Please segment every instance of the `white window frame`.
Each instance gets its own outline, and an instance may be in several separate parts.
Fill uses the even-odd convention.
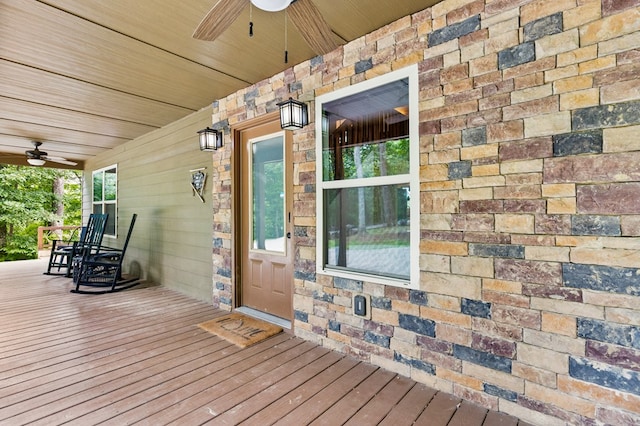
[[[417,64],[328,93],[318,96],[315,102],[316,164],[316,224],[317,228],[316,265],[316,273],[333,276],[413,289],[418,289],[420,284],[420,190],[419,133],[418,68]],[[375,88],[401,79],[408,79],[409,85],[409,170],[409,174],[355,179],[324,181],[323,172],[323,104]],[[410,268],[408,280],[335,268],[325,265],[324,199],[324,191],[330,189],[361,187],[366,182],[366,186],[402,184],[409,183],[410,193]]]
[[[113,204],[114,206],[115,215],[112,219],[114,224],[114,234],[112,234],[105,232],[104,236],[117,237],[118,226],[117,228],[118,220],[117,214],[118,210],[117,208],[118,192],[118,171],[117,164],[109,166],[93,171],[91,177],[91,195],[92,205],[91,213],[95,212],[95,205],[101,205],[101,212],[105,214],[105,210],[104,206],[108,204]],[[104,175],[105,171],[115,169],[115,174],[116,178],[115,183],[116,186],[115,191],[115,200],[104,200],[104,194],[105,184]],[[102,192],[100,201],[95,201],[94,186],[95,175],[100,173],[103,173],[103,181]]]

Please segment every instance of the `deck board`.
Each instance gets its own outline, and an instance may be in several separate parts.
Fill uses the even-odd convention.
[[[31,424],[39,424],[38,420],[47,417],[42,424],[56,424],[68,421],[86,413],[91,413],[98,408],[120,399],[120,390],[145,379],[161,373],[168,374],[175,373],[176,368],[184,363],[189,363],[200,348],[205,348],[210,344],[204,339],[193,341],[189,338],[176,343],[176,347],[172,350],[156,357],[144,359],[138,362],[125,362],[126,365],[118,363],[106,372],[99,371],[96,376],[73,378],[74,383],[39,395],[35,398],[25,401],[19,407],[24,410],[22,414],[16,416],[14,420]],[[42,406],[30,405],[36,399],[38,403],[47,402]],[[52,409],[56,410],[56,414],[49,414]]]
[[[498,412],[494,411],[489,411],[482,426],[518,426],[518,419],[505,413]]]
[[[213,419],[214,423],[221,422],[226,422],[236,424],[247,419],[253,415],[257,415],[262,418],[262,410],[286,394],[291,389],[295,389],[306,383],[310,378],[315,376],[334,365],[340,358],[339,354],[328,352],[323,353],[318,353],[319,357],[305,365],[302,365],[297,371],[261,390],[257,387],[251,391],[260,390],[252,396],[246,399],[241,405],[241,409],[233,411],[227,411],[217,418]],[[256,386],[249,383],[250,387]]]
[[[466,401],[462,401],[460,405],[449,422],[447,426],[482,426],[486,417],[488,410],[474,404],[472,404]]]
[[[120,358],[130,358],[135,360],[139,354],[144,354],[148,351],[156,348],[162,339],[178,340],[191,330],[193,325],[189,322],[195,318],[189,314],[179,322],[176,320],[170,321],[150,330],[154,334],[146,335],[142,333],[125,337],[116,348],[108,340],[92,347],[92,351],[82,363],[78,362],[79,351],[73,356],[46,359],[40,362],[32,362],[2,373],[3,377],[0,381],[0,388],[7,386],[18,386],[28,387],[32,386],[31,381],[53,375],[49,377],[61,379],[76,372],[98,367],[106,363],[112,362]]]
[[[223,409],[224,413],[204,424],[236,424],[259,412],[263,408],[269,405],[271,401],[275,400],[292,388],[298,387],[308,379],[309,375],[314,375],[335,363],[340,358],[334,354],[329,353],[325,350],[320,351],[316,348],[300,357],[290,365],[282,367],[288,370],[292,367],[296,370],[282,380],[283,371],[274,370],[271,377],[264,376],[259,379],[245,385],[232,396],[228,395],[212,404],[215,409]],[[225,403],[227,407],[233,406],[233,409],[225,409]]]
[[[305,342],[289,350],[249,371],[244,372],[232,378],[226,387],[227,391],[223,394],[217,395],[216,399],[211,399],[201,406],[170,424],[176,425],[195,424],[202,424],[218,417],[222,418],[227,414],[242,420],[244,405],[245,401],[257,393],[262,391],[281,377],[314,360],[320,355],[312,343]]]
[[[206,368],[195,370],[182,377],[180,381],[163,386],[164,393],[153,401],[153,404],[143,404],[121,413],[109,420],[106,424],[120,425],[136,422],[151,425],[165,423],[180,417],[207,401],[213,393],[209,392],[221,383],[239,373],[245,368],[253,368],[261,362],[297,344],[294,340],[284,334],[273,338],[268,342],[262,342],[222,360],[210,363]],[[218,386],[219,390],[224,390],[224,386]]]
[[[380,368],[302,340],[288,333],[282,333],[245,349],[241,349],[199,328],[197,324],[227,313],[159,286],[145,285],[118,293],[102,295],[80,295],[68,293],[73,284],[68,278],[42,275],[47,263],[40,261],[0,263],[0,424],[13,425],[155,425],[228,424],[259,425],[371,425],[484,425],[488,426],[526,424],[511,416],[491,411]]]
[[[331,367],[311,378],[302,386],[297,387],[273,402],[271,404],[249,418],[240,424],[247,426],[261,426],[267,424],[272,424],[281,419],[309,400],[313,405],[318,403],[315,397],[318,393],[329,385],[337,380],[358,364],[355,359],[341,357],[338,362],[332,365]]]
[[[56,390],[64,387],[65,391],[63,396],[72,394],[76,389],[83,391],[87,388],[86,381],[90,380],[95,385],[118,379],[124,375],[138,371],[146,360],[154,357],[161,362],[166,356],[162,352],[170,353],[172,351],[180,350],[189,340],[177,335],[174,340],[162,348],[157,347],[157,342],[152,342],[134,350],[115,354],[111,357],[107,357],[97,360],[92,360],[80,364],[76,362],[74,366],[2,389],[3,392],[12,393],[12,397],[6,399],[6,404],[14,404],[20,401],[26,401],[32,398],[38,398],[40,402],[58,397]],[[0,416],[4,414],[5,409],[1,409]],[[208,345],[204,341],[201,346]],[[55,393],[47,396],[50,392]]]
[[[447,425],[455,412],[459,406],[461,399],[449,394],[438,392],[433,398],[425,409],[415,423],[417,425],[428,425],[432,426],[437,425]]]
[[[375,367],[360,363],[325,388],[310,400],[305,402],[282,418],[282,424],[300,425],[304,425],[308,424],[323,414],[327,409],[347,395],[353,388],[353,387],[367,378],[377,370]]]
[[[378,424],[407,393],[415,384],[412,380],[404,377],[396,376],[382,389],[365,405],[353,416],[344,425],[357,426],[365,424]]]
[[[374,373],[353,389],[325,412],[310,425],[322,425],[343,424],[347,421],[366,404],[394,378],[395,374],[389,371],[377,369]]]

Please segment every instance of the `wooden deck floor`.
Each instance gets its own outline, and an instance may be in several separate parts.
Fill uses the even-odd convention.
[[[41,275],[46,265],[41,261],[0,263],[0,425],[81,425],[104,424],[179,425],[224,424],[264,425],[348,424],[353,425],[515,425],[524,423],[510,416],[491,412],[455,397],[432,389],[395,374],[336,353],[284,333],[242,350],[198,328],[196,324],[223,314],[208,305],[160,287],[139,287],[119,293],[103,295],[70,294],[70,279]]]

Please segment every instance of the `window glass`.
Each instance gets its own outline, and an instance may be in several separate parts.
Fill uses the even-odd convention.
[[[104,235],[116,236],[117,230],[116,226],[117,222],[117,166],[110,166],[110,167],[93,172],[92,178],[93,202],[92,212],[98,214],[109,214]]]
[[[409,173],[409,132],[408,79],[403,79],[379,87],[323,104],[323,118],[324,124],[323,143],[324,181],[384,176]]]
[[[116,218],[116,204],[105,204],[103,212],[109,215],[106,226],[105,230],[105,234],[110,235],[116,235],[116,228],[115,226],[116,222],[115,218]]]
[[[104,173],[102,172],[96,172],[93,176],[93,201],[100,201],[102,200],[103,192],[103,180]]]
[[[417,66],[405,69],[327,94],[316,97],[316,132],[318,136],[317,157],[322,161],[317,171],[318,239],[317,265],[322,273],[414,288],[419,285],[419,198],[412,199],[411,193],[419,194],[419,157],[417,101]]]
[[[408,280],[410,276],[410,216],[409,189],[408,185],[384,185],[376,186],[325,190],[325,222],[325,239],[327,246],[327,265]]]
[[[117,184],[116,186],[117,177],[115,168],[111,169],[105,170],[104,175],[104,201],[112,201],[116,200],[116,192]]]

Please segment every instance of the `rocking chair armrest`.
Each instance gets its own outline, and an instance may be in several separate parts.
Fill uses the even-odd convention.
[[[108,257],[92,258],[83,260],[81,264],[83,268],[87,268],[90,269],[101,266],[114,266],[119,264],[121,258],[118,254],[118,256]]]
[[[75,242],[79,241],[80,237],[79,232],[77,232],[83,228],[75,228],[72,232],[68,239],[67,241],[66,239],[67,244],[71,244]]]
[[[106,251],[104,252],[111,251],[121,251],[121,249],[114,247],[107,246],[104,245],[96,246],[97,249],[98,247],[99,252],[101,252]]]
[[[115,254],[122,254],[122,250],[114,247],[99,245],[101,246],[94,246],[91,252],[88,253],[89,257],[95,258],[100,257],[105,257],[112,256]]]
[[[122,256],[122,250],[116,249],[110,249],[108,250],[102,250],[99,252],[92,255],[91,257],[95,259],[108,258],[119,256]]]
[[[52,245],[51,246],[51,252],[53,252],[55,251],[69,246],[68,242],[67,242],[63,240],[53,239],[55,240],[51,240]]]
[[[79,228],[75,228],[69,238],[67,239],[53,239],[51,240],[52,246],[52,250],[56,250],[55,249],[60,247],[59,243],[65,246],[70,246],[75,244],[78,243],[79,239],[78,230]]]
[[[101,246],[95,251],[87,252],[82,261],[91,264],[96,264],[102,262],[113,262],[119,260],[123,254],[122,250],[110,247],[105,246]]]
[[[78,244],[74,244],[73,251],[74,255],[72,256],[75,258],[84,259],[95,255],[100,252],[101,246],[93,244],[76,243]]]
[[[70,253],[74,250],[77,243],[78,242],[71,242],[71,244],[69,244],[65,241],[61,240],[52,240],[53,243],[51,247],[51,253],[63,254]],[[57,244],[60,243],[62,244]]]

